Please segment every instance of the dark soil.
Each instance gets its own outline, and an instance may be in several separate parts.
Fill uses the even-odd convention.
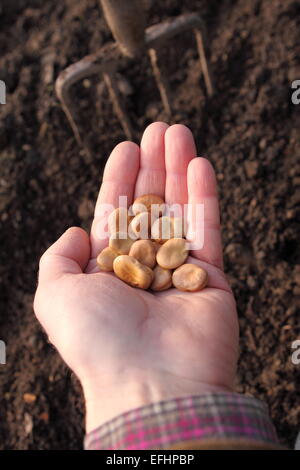
[[[168,71],[174,96],[174,121],[187,124],[195,134],[200,154],[208,157],[216,168],[221,199],[226,270],[229,274],[238,304],[241,329],[241,352],[239,364],[238,389],[266,400],[282,443],[291,447],[300,428],[300,367],[291,362],[292,342],[300,338],[299,317],[300,283],[299,223],[300,149],[300,107],[291,103],[291,81],[300,78],[299,38],[300,22],[300,5],[294,0],[192,0],[185,2],[179,0],[147,1],[149,25],[187,11],[200,11],[207,24],[212,67],[215,75],[217,91],[213,99],[207,100],[197,64],[197,55],[192,38],[186,34],[162,54]],[[53,81],[61,69],[112,40],[95,0],[47,0],[3,0],[0,9],[0,78],[7,83],[7,105],[0,105],[0,235],[1,257],[0,338],[7,343],[7,366],[0,365],[0,449],[73,449],[82,448],[84,408],[79,385],[47,340],[33,314],[32,303],[40,254],[67,228],[74,224],[89,228],[104,163],[112,147],[125,138],[101,86],[93,79],[77,87],[77,101],[93,141],[93,158],[89,159],[79,148],[54,93]],[[127,98],[131,118],[139,133],[151,121],[164,119],[157,90],[147,59],[123,72],[134,93]],[[34,394],[35,401],[28,403],[27,393]]]

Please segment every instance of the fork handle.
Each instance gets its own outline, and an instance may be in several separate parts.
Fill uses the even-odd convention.
[[[114,37],[122,51],[126,56],[133,57],[137,56],[144,46],[145,36],[145,14],[142,3],[142,0],[100,0],[104,15]]]

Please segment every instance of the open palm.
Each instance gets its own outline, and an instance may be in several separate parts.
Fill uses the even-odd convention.
[[[86,397],[88,430],[121,413],[153,401],[214,391],[231,390],[234,382],[238,345],[238,325],[234,299],[222,269],[222,252],[215,175],[210,163],[205,158],[197,158],[193,137],[186,127],[179,125],[169,127],[163,123],[154,123],[146,129],[140,147],[130,142],[123,142],[114,149],[107,163],[95,211],[95,216],[90,237],[80,228],[71,228],[43,255],[40,265],[39,284],[35,299],[35,312],[51,340],[67,363],[80,379]],[[204,248],[194,252],[188,261],[204,267],[209,275],[208,285],[203,291],[195,293],[181,292],[175,289],[155,293],[129,287],[110,273],[99,272],[95,259],[107,241],[97,239],[96,229],[100,216],[100,206],[106,202],[117,207],[119,195],[126,195],[130,204],[136,196],[152,193],[162,196],[168,204],[204,203]]]

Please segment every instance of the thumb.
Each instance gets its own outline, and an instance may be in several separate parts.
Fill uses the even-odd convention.
[[[67,230],[43,255],[40,260],[39,269],[39,283],[54,280],[65,274],[78,274],[83,272],[88,262],[90,255],[90,242],[88,234],[82,229],[78,227],[72,227]]]

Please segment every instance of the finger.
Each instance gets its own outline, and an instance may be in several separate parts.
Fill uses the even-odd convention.
[[[214,169],[208,160],[204,158],[195,158],[190,163],[188,169],[188,177],[189,209],[193,210],[190,214],[195,214],[196,207],[202,206],[204,210],[203,221],[200,217],[188,216],[188,228],[197,235],[197,240],[203,239],[202,248],[193,250],[192,255],[201,260],[203,260],[219,268],[223,269],[223,262],[220,223],[219,207],[217,191],[216,179]]]
[[[101,238],[99,234],[99,226],[104,226],[107,221],[109,213],[104,213],[103,208],[107,205],[111,205],[115,208],[119,207],[119,196],[123,196],[127,197],[128,205],[132,203],[134,193],[134,189],[139,168],[140,160],[140,154],[139,147],[135,144],[131,142],[122,142],[115,147],[108,160],[105,167],[102,184],[100,190],[96,205],[94,219],[91,231],[91,254],[92,258],[96,257],[99,253],[107,244],[107,238]]]
[[[196,146],[191,131],[185,126],[176,124],[172,126],[166,131],[165,138],[165,151],[166,173],[166,178],[165,199],[168,205],[177,204],[183,205],[186,204],[188,199],[187,178],[187,170],[189,163],[196,155]]]
[[[164,198],[165,192],[165,179],[166,175],[165,168],[165,146],[164,139],[166,131],[169,127],[166,123],[160,122],[155,122],[147,127],[142,137],[140,149],[140,167],[135,189],[135,197],[136,197],[146,194],[155,194]]]
[[[88,262],[90,255],[90,244],[88,234],[82,229],[78,227],[72,227],[65,232],[43,255],[41,258],[39,268],[39,282],[42,282],[54,280],[65,274],[78,274],[83,272]]]

